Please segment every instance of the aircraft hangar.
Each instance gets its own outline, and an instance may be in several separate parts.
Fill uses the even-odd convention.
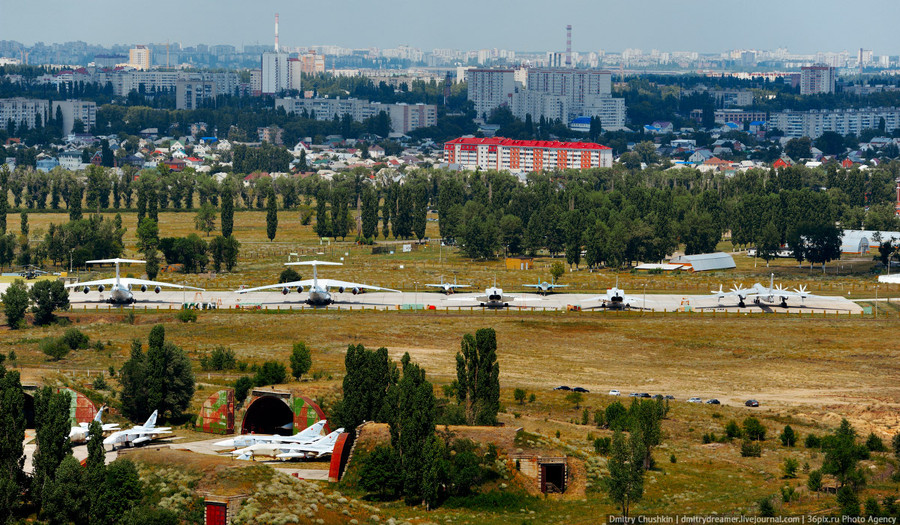
[[[250,395],[250,399],[245,408],[240,433],[245,434],[249,433],[291,435],[299,432],[321,419],[327,419],[321,408],[311,399],[295,392],[259,389],[253,389]],[[330,432],[329,424],[325,424],[325,431]]]

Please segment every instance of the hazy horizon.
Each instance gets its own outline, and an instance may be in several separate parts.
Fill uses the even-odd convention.
[[[530,0],[459,1],[445,5],[407,0],[375,3],[362,0],[348,0],[340,5],[271,1],[265,8],[235,0],[214,2],[161,0],[135,8],[110,0],[95,0],[88,4],[50,0],[25,3],[0,0],[0,40],[15,40],[25,44],[82,41],[103,46],[177,42],[185,46],[222,44],[241,45],[271,44],[274,40],[274,13],[280,13],[280,44],[289,47],[329,45],[351,48],[412,46],[427,51],[438,47],[466,50],[497,48],[529,53],[565,49],[565,25],[573,25],[573,49],[582,52],[602,50],[619,51],[629,48],[719,53],[733,49],[775,50],[783,47],[796,54],[849,51],[872,49],[876,55],[900,55],[893,25],[900,17],[900,2],[885,0],[860,0],[851,7],[837,0],[793,1],[760,0],[751,7],[735,1],[692,0],[678,5],[657,0],[635,3],[582,0],[561,0],[552,4]],[[846,29],[853,13],[861,13],[865,19],[856,23],[857,31]]]

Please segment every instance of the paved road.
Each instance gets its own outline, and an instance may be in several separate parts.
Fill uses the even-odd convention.
[[[258,292],[243,294],[227,291],[189,292],[164,291],[158,294],[151,292],[136,292],[137,301],[133,306],[137,308],[166,310],[181,308],[183,303],[213,304],[220,308],[235,308],[292,310],[311,309],[304,302],[308,294],[293,292],[285,296],[278,292]],[[738,308],[735,301],[726,298],[719,302],[714,297],[678,294],[647,294],[646,309],[653,311],[721,311],[748,313],[765,312],[798,313],[796,312],[862,313],[862,307],[840,296],[809,298],[802,303],[798,300],[790,300],[788,310],[776,305],[755,306],[749,299],[745,308]],[[439,293],[417,292],[396,293],[335,294],[337,302],[328,309],[367,309],[390,310],[405,308],[453,310],[482,310],[473,294],[456,294],[448,296]],[[519,310],[564,310],[571,306],[578,306],[586,310],[597,308],[600,303],[594,294],[553,294],[545,296],[525,293],[512,294],[515,298],[508,307]],[[92,291],[87,294],[79,293],[69,296],[73,309],[116,309],[106,303],[104,294]]]

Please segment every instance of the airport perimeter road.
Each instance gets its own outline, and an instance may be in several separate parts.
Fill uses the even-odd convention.
[[[164,291],[158,294],[151,292],[135,292],[137,302],[127,308],[159,310],[180,309],[183,304],[197,305],[201,308],[211,305],[220,309],[235,309],[301,310],[313,308],[305,304],[307,294],[294,292],[284,295],[278,291],[241,294],[229,291],[186,292],[176,291]],[[785,313],[814,313],[860,314],[864,311],[858,304],[839,296],[808,298],[802,303],[794,298],[788,301],[790,308],[784,309],[776,304],[757,306],[748,298],[745,308],[738,308],[734,299],[724,299],[720,302],[710,296],[667,294],[647,294],[645,308],[651,311],[707,311],[753,313],[762,312]],[[369,293],[355,295],[348,293],[334,293],[336,302],[326,308],[333,309],[364,309],[391,310],[400,309],[481,310],[481,305],[472,294],[447,295],[429,292]],[[516,298],[508,304],[510,308],[522,311],[531,310],[564,310],[576,307],[586,310],[599,309],[600,302],[595,294],[552,294],[545,296],[529,293],[511,293]],[[70,300],[73,310],[105,310],[118,308],[105,302],[106,296],[96,291],[85,293],[71,293]]]

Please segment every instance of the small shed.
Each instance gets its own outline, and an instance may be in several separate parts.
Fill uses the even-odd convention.
[[[673,258],[670,263],[683,265],[684,270],[690,269],[695,272],[716,270],[733,269],[736,265],[731,255],[724,252],[715,252],[706,254],[684,255]]]
[[[509,270],[528,270],[533,269],[534,263],[534,259],[530,257],[506,257],[506,268]]]
[[[541,493],[562,493],[566,491],[568,483],[568,462],[566,456],[551,457],[534,454],[514,454],[509,457],[515,464],[516,469],[526,476],[534,480]]]

